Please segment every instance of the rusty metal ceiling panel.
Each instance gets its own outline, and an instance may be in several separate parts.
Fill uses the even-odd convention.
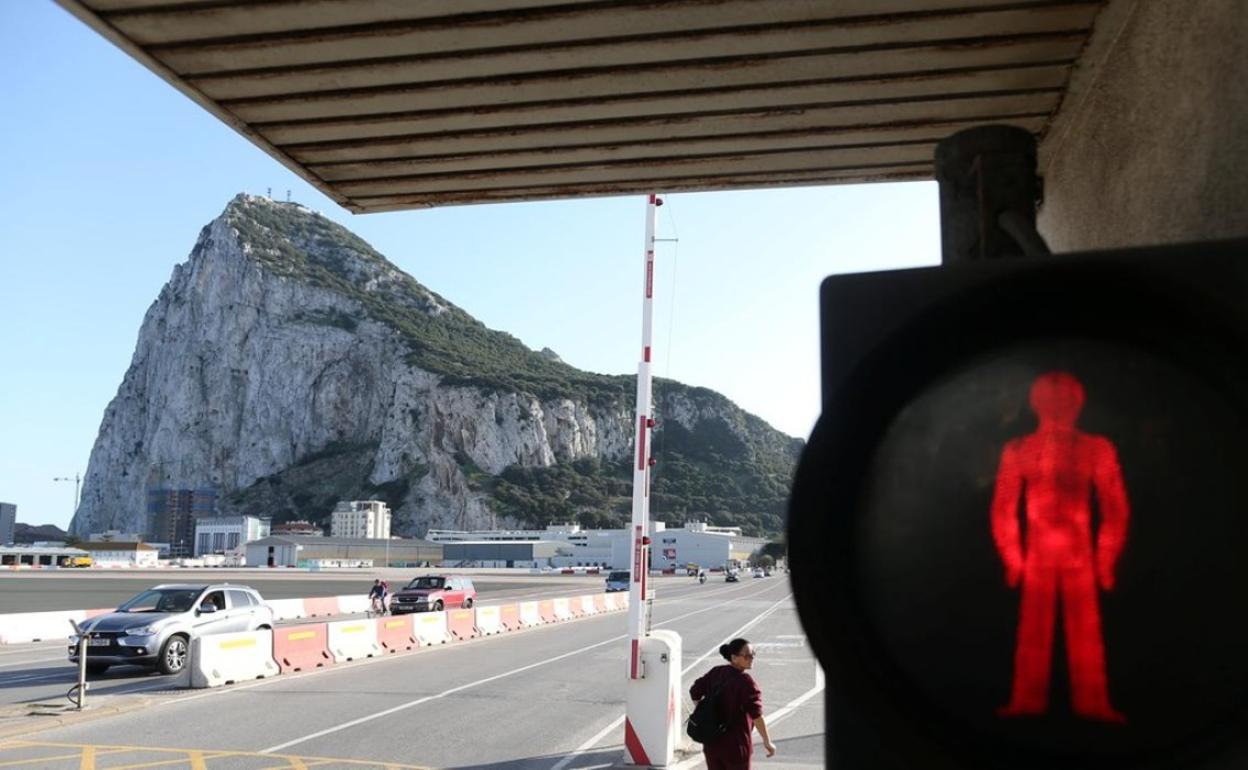
[[[1103,0],[372,0],[57,0],[66,8],[347,208],[359,212],[436,205],[626,193],[837,183],[929,177],[933,142],[960,128],[986,122],[1010,122],[1041,133],[1056,110]]]

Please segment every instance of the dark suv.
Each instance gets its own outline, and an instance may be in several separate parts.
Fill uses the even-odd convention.
[[[471,608],[475,602],[477,593],[470,579],[466,577],[429,575],[415,578],[406,586],[394,593],[391,597],[389,607],[391,614],[397,615],[415,612],[434,611],[455,608]]]

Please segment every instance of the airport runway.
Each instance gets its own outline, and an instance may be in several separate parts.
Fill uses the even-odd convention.
[[[0,613],[87,609],[114,607],[145,589],[160,583],[205,583],[228,582],[248,585],[258,590],[265,599],[279,599],[335,595],[366,594],[374,579],[384,575],[394,589],[420,574],[444,574],[440,570],[428,568],[321,572],[272,571],[261,569],[196,569],[136,571],[35,571],[0,574]],[[531,575],[502,573],[478,575],[467,572],[482,595],[493,592],[523,589],[537,583],[542,586],[564,583],[581,586],[602,586],[606,576]]]
[[[99,768],[162,762],[161,766],[202,768],[410,766],[540,770],[589,770],[617,763],[622,753],[626,615],[612,614],[483,639],[212,690],[177,689],[176,683],[152,681],[142,709],[0,742],[0,756],[13,767],[95,767],[96,755],[109,757]],[[681,578],[658,579],[653,626],[674,629],[683,636],[685,684],[719,661],[714,651],[726,639],[742,634],[756,643],[759,653],[753,673],[762,687],[778,755],[770,761],[756,754],[757,767],[820,767],[823,747],[823,680],[798,623],[787,580],[777,577],[732,584],[713,581],[703,586]]]

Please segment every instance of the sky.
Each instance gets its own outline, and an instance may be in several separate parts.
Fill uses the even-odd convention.
[[[102,417],[130,362],[142,319],[177,264],[185,261],[198,233],[238,193],[286,195],[355,231],[402,269],[491,327],[509,332],[534,349],[549,347],[575,367],[602,373],[636,373],[639,350],[645,203],[643,196],[455,207],[381,214],[351,215],[48,0],[0,1],[0,144],[5,150],[0,195],[0,501],[16,503],[18,522],[67,526],[72,515],[75,483],[53,479],[84,475]],[[656,375],[715,389],[785,433],[805,438],[819,412],[818,287],[827,275],[937,264],[940,250],[937,190],[933,182],[666,195],[658,220],[658,244],[654,343]]]

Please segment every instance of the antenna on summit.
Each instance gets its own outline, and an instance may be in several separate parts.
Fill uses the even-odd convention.
[[[266,188],[267,192],[266,194],[269,200],[272,200],[272,189],[273,188],[270,187]]]
[[[286,192],[286,202],[290,203],[291,199],[291,190],[288,189]]]

